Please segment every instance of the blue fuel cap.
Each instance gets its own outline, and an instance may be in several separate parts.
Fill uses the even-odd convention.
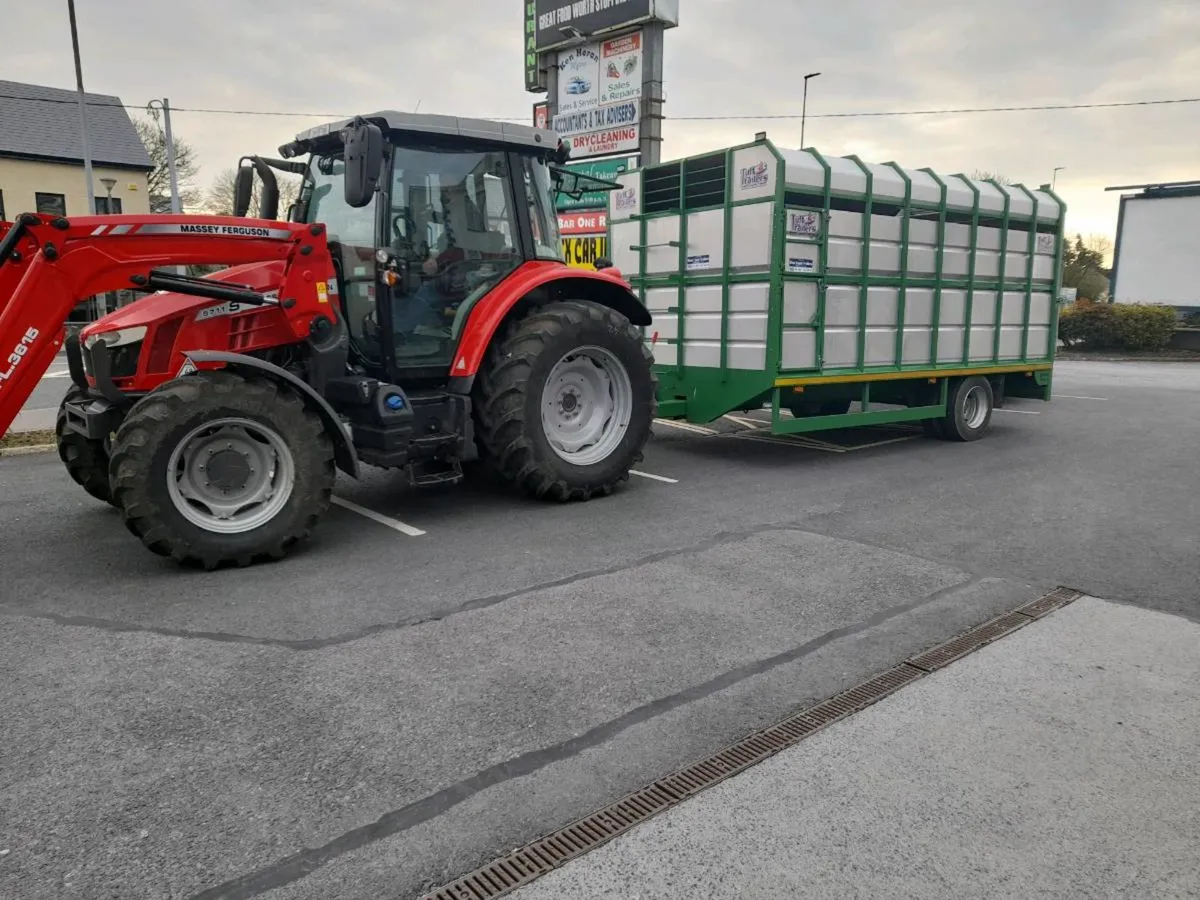
[[[399,410],[404,408],[404,400],[400,395],[392,394],[386,397],[385,402],[388,408],[394,410]]]

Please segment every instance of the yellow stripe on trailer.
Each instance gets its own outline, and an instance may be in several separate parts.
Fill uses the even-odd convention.
[[[791,377],[777,379],[774,383],[774,387],[788,387],[824,384],[836,384],[902,380],[928,378],[933,379],[974,375],[986,376],[990,374],[1025,373],[1032,375],[1036,371],[1043,371],[1051,369],[1051,364],[1040,363],[1008,366],[991,366],[972,368],[916,370],[867,373],[854,373]]]

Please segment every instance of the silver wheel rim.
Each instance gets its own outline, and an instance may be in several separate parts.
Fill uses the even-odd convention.
[[[624,364],[608,350],[593,345],[571,350],[554,365],[544,386],[541,405],[543,430],[551,447],[559,457],[575,465],[588,466],[605,460],[621,443],[629,427],[633,406],[633,391],[630,377]]]
[[[223,534],[241,534],[261,527],[277,515],[291,497],[295,480],[295,465],[290,449],[275,431],[258,422],[238,417],[228,417],[206,422],[189,432],[175,447],[168,462],[167,473],[168,492],[175,509],[190,523],[208,532]]]
[[[986,419],[988,411],[988,405],[985,393],[981,387],[973,386],[967,392],[964,398],[963,415],[967,427],[973,430],[981,427]]]

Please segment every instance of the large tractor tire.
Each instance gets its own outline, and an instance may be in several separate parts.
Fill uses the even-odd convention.
[[[558,501],[586,500],[611,493],[641,459],[656,411],[656,379],[652,370],[653,359],[638,330],[624,315],[599,304],[575,300],[543,305],[495,337],[476,384],[475,398],[477,438],[482,456],[494,472],[536,498]]]
[[[336,474],[332,441],[319,418],[293,390],[265,377],[222,371],[206,371],[169,381],[137,402],[123,421],[112,443],[110,474],[115,502],[123,509],[126,525],[152,551],[185,564],[211,569],[228,565],[246,566],[264,560],[280,559],[308,536],[329,506]]]
[[[105,441],[90,439],[78,433],[65,430],[66,414],[65,409],[66,403],[86,399],[86,391],[73,384],[60,404],[56,419],[56,442],[58,454],[71,478],[92,497],[106,503],[113,504],[109,478],[109,456]]]

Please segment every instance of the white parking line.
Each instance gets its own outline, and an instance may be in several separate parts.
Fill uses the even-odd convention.
[[[630,470],[630,474],[644,478],[671,484],[675,484],[679,483],[677,479],[667,477],[635,470]]]
[[[715,435],[719,433],[715,430],[685,422],[657,418],[653,421],[658,424],[665,425],[706,435]]]
[[[740,417],[731,414],[727,414],[722,417],[735,423],[751,429],[757,430],[769,427],[770,422]]]
[[[63,371],[46,373],[42,378],[62,378],[69,377],[70,373],[68,369]]]
[[[1062,398],[1063,399],[1069,399],[1086,400],[1102,402],[1107,402],[1107,398],[1077,395],[1053,394],[1054,399]]]
[[[332,502],[337,505],[363,516],[385,526],[409,536],[420,536],[426,533],[422,530],[358,505],[339,496],[332,496]]]
[[[1003,413],[1009,413],[1033,415],[1041,415],[1040,411],[1027,410],[1007,408],[994,408],[994,412]]]

